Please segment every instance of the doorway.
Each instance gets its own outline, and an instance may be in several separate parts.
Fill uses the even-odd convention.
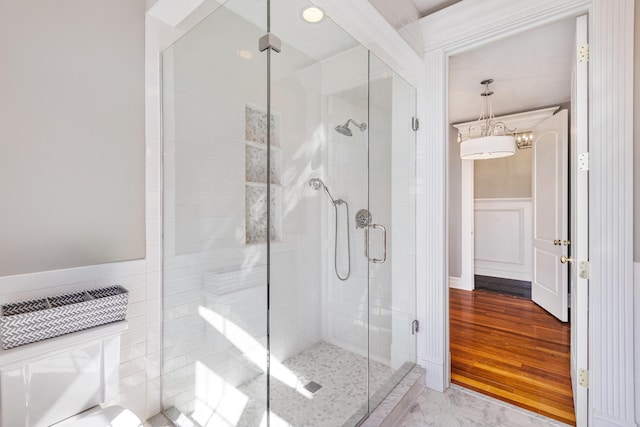
[[[481,80],[491,77],[498,83],[503,80],[502,87],[495,93],[502,96],[494,99],[495,116],[512,111],[524,111],[544,105],[550,105],[549,101],[562,105],[571,101],[572,76],[575,23],[575,19],[557,23],[468,52],[450,58],[449,103],[450,107],[449,116],[451,122],[455,122],[456,115],[461,113],[455,110],[462,104],[455,101],[462,98],[462,93],[473,85],[477,86]],[[474,268],[474,254],[476,247],[473,243],[486,229],[482,228],[479,233],[474,234],[473,225],[474,199],[472,195],[470,199],[462,197],[458,200],[461,217],[457,218],[450,216],[450,267],[451,287],[473,290],[473,277],[478,273]],[[457,150],[457,133],[453,131],[450,138],[451,145],[450,156],[450,181],[454,185],[455,173],[460,181],[460,195],[464,185],[471,185],[473,195],[473,166],[465,169],[460,162]],[[452,289],[450,293],[450,329],[451,339],[450,344],[452,363],[452,380],[456,382],[455,365],[454,361],[458,344],[454,343],[460,327],[466,327],[454,318],[455,311],[464,305],[454,309],[461,291]],[[568,267],[563,265],[561,271],[558,256],[545,248],[549,260],[554,259],[544,266],[542,271],[546,277],[556,277],[559,271],[567,275]],[[520,258],[531,259],[531,269],[528,273],[533,280],[535,260],[540,261],[542,252],[536,253],[530,258],[522,251]],[[456,212],[456,188],[450,188],[450,212]],[[500,368],[500,354],[486,360],[496,363],[489,371],[495,373]],[[540,45],[532,46],[531,41],[542,43],[546,36],[552,37],[548,42],[554,45],[545,46]],[[467,319],[474,318],[473,309],[478,307],[472,303],[465,316]],[[475,387],[479,391],[486,390],[494,379],[487,377],[484,387]],[[560,240],[569,241],[568,234],[552,237],[549,241]],[[512,279],[526,278],[527,272],[519,272],[520,276],[512,271]],[[473,300],[479,297],[480,292],[467,292],[467,298]],[[528,55],[509,54],[509,49],[520,50]],[[534,87],[540,97],[535,105],[536,94],[527,91]],[[505,58],[517,58],[520,62],[512,64]],[[570,378],[571,366],[567,365],[565,375]],[[496,305],[500,304],[495,296],[489,299]],[[535,185],[529,197],[533,199],[536,194]],[[480,320],[477,322],[484,328],[491,327]],[[455,82],[462,76],[466,77],[469,81]],[[511,318],[511,324],[517,324],[518,316]],[[454,226],[458,219],[461,226],[457,231]],[[503,253],[511,256],[515,253],[507,249]],[[472,329],[478,325],[466,323],[467,328]],[[568,204],[568,197],[562,196],[560,200]],[[470,101],[459,109],[469,109]],[[489,310],[486,306],[483,317],[486,319]],[[471,213],[471,218],[465,217],[463,212]],[[555,66],[540,66],[546,62]],[[534,253],[534,247],[531,243],[528,247]],[[568,321],[565,308],[564,321]],[[569,334],[569,328],[567,324],[565,333]],[[568,191],[568,185],[565,181],[564,188]],[[567,295],[565,291],[563,297],[566,302]],[[565,422],[576,421],[565,418]],[[567,209],[562,212],[568,216]],[[483,349],[485,357],[489,354]],[[479,75],[472,78],[474,72]],[[534,329],[539,326],[531,325]],[[565,224],[564,230],[568,231]]]

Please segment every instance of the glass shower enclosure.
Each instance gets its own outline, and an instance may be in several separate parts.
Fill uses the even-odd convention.
[[[163,53],[163,318],[162,403],[164,412],[178,425],[221,426],[354,426],[367,416],[414,365],[416,354],[412,323],[415,318],[415,204],[414,200],[415,136],[410,123],[415,110],[415,89],[328,17],[314,24],[304,21],[302,11],[311,4],[299,0],[264,1],[228,0]]]

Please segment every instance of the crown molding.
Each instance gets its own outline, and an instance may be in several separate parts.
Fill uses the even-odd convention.
[[[506,37],[537,27],[544,23],[554,22],[586,12],[591,4],[591,0],[521,0],[515,1],[493,0],[465,0],[422,18],[419,22],[422,30],[425,52],[440,48],[445,48],[450,52],[469,50],[493,40],[497,40]]]
[[[504,123],[507,128],[525,131],[532,129],[535,125],[552,116],[560,107],[558,106],[520,113],[495,117],[495,121]],[[459,132],[463,133],[467,131],[469,127],[482,123],[482,121],[477,120],[462,123],[452,124]]]

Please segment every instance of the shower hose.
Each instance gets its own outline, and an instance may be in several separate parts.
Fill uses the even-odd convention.
[[[341,281],[345,281],[349,278],[350,274],[351,267],[350,262],[350,245],[349,222],[349,210],[348,203],[340,198],[333,204],[335,212],[335,221],[334,256],[334,267],[336,275]],[[344,204],[346,209],[346,219],[347,241],[347,253],[348,267],[347,271],[346,276],[341,276],[338,271],[337,265],[338,249],[338,205],[341,205]]]

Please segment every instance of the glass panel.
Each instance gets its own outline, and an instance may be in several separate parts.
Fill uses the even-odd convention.
[[[354,425],[367,413],[367,314],[367,263],[364,258],[363,231],[355,229],[354,212],[367,206],[367,131],[349,122],[350,137],[336,131],[336,126],[344,126],[348,119],[367,125],[367,92],[368,52],[328,17],[317,23],[306,23],[301,16],[303,8],[311,5],[302,1],[272,2],[272,32],[282,40],[282,51],[272,55],[272,111],[280,117],[282,128],[277,142],[283,180],[280,185],[272,185],[273,191],[281,193],[282,235],[271,247],[271,379],[270,402],[272,426],[281,421],[294,426],[331,426]]]
[[[265,32],[266,8],[255,3],[243,10],[245,0],[234,0],[220,7],[163,53],[164,214],[163,301],[164,307],[162,404],[166,414],[180,425],[187,425],[188,418],[203,426],[258,425],[265,420],[267,395],[264,374],[267,365],[266,206],[266,58],[258,50],[258,40]],[[273,116],[273,132],[278,132],[278,118]]]
[[[370,283],[370,332],[369,336],[371,365],[369,374],[370,390],[370,410],[374,409],[414,365],[416,360],[415,335],[412,335],[412,322],[415,318],[415,205],[413,192],[415,177],[415,133],[411,127],[411,119],[415,114],[415,89],[379,59],[370,53],[369,118],[369,208],[374,226],[369,228],[369,255],[378,261],[369,263]]]
[[[270,52],[272,69],[268,70],[267,52],[258,52],[258,41],[266,32],[266,8],[241,0],[226,2],[163,53],[164,212],[163,269],[163,410],[180,426],[191,420],[202,426],[262,426],[270,416],[271,425],[354,426],[372,409],[415,361],[415,343],[410,330],[415,296],[413,173],[414,134],[407,125],[416,105],[414,90],[327,17],[318,23],[304,22],[302,10],[309,4],[299,0],[273,3],[271,32],[282,40],[282,52]],[[355,217],[367,219],[366,210],[371,212],[373,223],[383,225],[388,233],[386,262],[372,264],[365,255],[367,237],[370,258],[383,258],[382,227],[356,226]],[[268,74],[271,97],[267,98]]]

